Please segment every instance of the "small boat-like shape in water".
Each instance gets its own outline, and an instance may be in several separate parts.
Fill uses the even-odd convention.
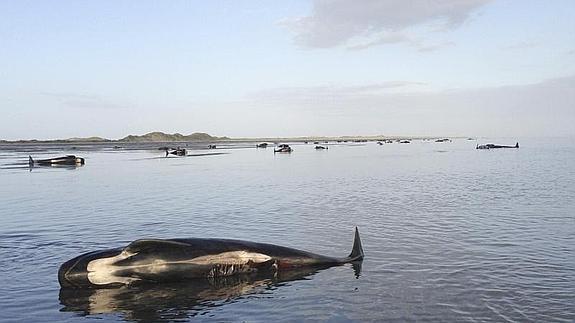
[[[516,144],[514,146],[502,145],[488,144],[482,145],[478,145],[477,144],[476,149],[491,149],[510,148],[519,148],[519,145],[517,141]]]
[[[292,148],[289,145],[285,144],[279,144],[275,150],[274,148],[274,153],[279,153],[277,152],[286,153],[290,153],[292,152]]]
[[[256,144],[256,148],[267,148],[268,144],[264,142],[265,143]]]
[[[57,166],[64,165],[71,166],[84,165],[85,163],[84,158],[78,157],[74,155],[67,155],[67,156],[51,158],[49,159],[35,160],[29,155],[29,165],[32,167],[36,165],[41,166]]]
[[[326,146],[322,146],[319,145],[315,146],[316,151],[317,150],[321,150],[328,149],[328,147]]]

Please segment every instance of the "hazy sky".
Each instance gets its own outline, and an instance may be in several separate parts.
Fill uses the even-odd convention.
[[[97,136],[115,138],[154,131],[189,133],[200,132],[233,137],[328,135],[379,135],[550,136],[575,136],[575,0],[332,0],[124,1],[115,0],[85,1],[0,0],[0,139],[40,139]]]

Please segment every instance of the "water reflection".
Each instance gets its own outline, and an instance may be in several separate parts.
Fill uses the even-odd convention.
[[[37,169],[59,169],[74,170],[85,165],[81,164],[73,164],[69,165],[63,164],[41,165],[37,164],[21,163],[7,163],[0,166],[0,169],[13,170],[27,170],[31,172]]]
[[[63,165],[56,164],[52,164],[54,165],[34,165],[28,166],[30,172],[34,170],[35,169],[59,169],[74,170],[85,165],[81,164],[77,164],[67,165],[61,164]]]
[[[208,312],[212,309],[235,301],[247,295],[271,293],[278,288],[290,285],[293,281],[306,280],[318,272],[326,268],[305,268],[278,273],[275,275],[267,274],[242,275],[199,280],[183,283],[155,284],[145,284],[123,287],[115,289],[87,289],[83,290],[67,289],[60,289],[59,299],[62,306],[61,312],[75,312],[81,315],[118,314],[126,321],[145,322],[171,321],[193,317]],[[361,263],[352,264],[356,277],[360,277]]]

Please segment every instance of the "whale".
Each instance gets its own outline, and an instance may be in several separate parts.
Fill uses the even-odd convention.
[[[67,261],[61,265],[58,271],[58,280],[61,287],[67,289],[85,289],[114,288],[143,283],[189,282],[198,279],[208,279],[258,273],[276,274],[296,269],[309,268],[323,269],[328,267],[363,261],[364,255],[359,232],[356,226],[352,251],[347,257],[335,257],[325,256],[305,251],[277,245],[240,240],[207,238],[167,239],[142,239],[134,241],[124,247],[88,252]]]
[[[74,155],[68,155],[66,156],[39,160],[35,160],[29,155],[29,166],[34,167],[35,165],[44,166],[50,166],[73,165],[85,165],[85,159]]]
[[[517,141],[516,144],[514,146],[506,145],[487,144],[483,145],[476,145],[476,149],[492,149],[511,148],[519,148],[519,144]]]

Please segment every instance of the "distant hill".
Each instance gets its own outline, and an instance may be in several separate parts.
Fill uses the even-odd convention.
[[[72,142],[107,142],[111,140],[99,137],[93,136],[92,137],[78,138],[76,137],[63,140],[63,141]]]
[[[126,137],[119,140],[119,141],[124,142],[157,142],[186,141],[208,141],[225,140],[230,138],[224,137],[215,137],[210,135],[206,133],[195,133],[188,135],[183,135],[178,133],[172,134],[168,134],[161,132],[152,132],[140,136],[136,135],[130,135]]]
[[[112,140],[104,138],[98,137],[72,137],[74,138],[62,139],[56,139],[40,140],[36,139],[24,140],[16,140],[12,141],[4,140],[0,140],[0,143],[5,143],[9,144],[16,143],[24,143],[22,144],[31,143],[87,143],[96,143],[111,142]]]

